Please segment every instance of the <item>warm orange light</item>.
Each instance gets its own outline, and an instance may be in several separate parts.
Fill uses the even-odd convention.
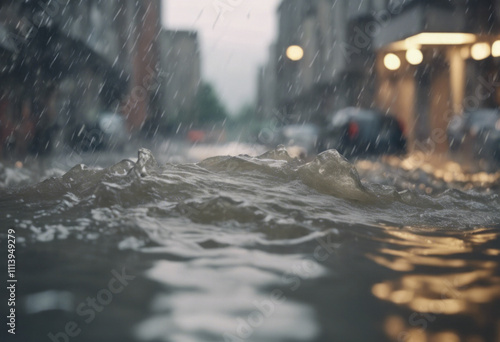
[[[297,61],[301,60],[304,56],[304,52],[303,48],[297,45],[292,45],[288,47],[286,51],[286,55],[289,59],[293,61]]]
[[[392,53],[388,53],[384,58],[384,66],[389,70],[393,70],[391,71],[397,70],[399,69],[401,65],[401,61],[399,57],[396,55]]]
[[[418,49],[408,49],[406,53],[406,59],[408,62],[409,63],[413,65],[417,65],[421,63],[423,60],[423,56],[422,52]]]
[[[414,36],[410,37],[405,40],[410,46],[429,45],[455,45],[466,44],[474,42],[476,38],[474,34],[466,33],[450,33],[430,32],[425,33],[421,33]]]
[[[471,55],[473,59],[478,60],[482,60],[490,56],[491,50],[489,43],[481,42],[481,43],[477,43],[472,46],[471,49]]]
[[[394,51],[401,51],[413,49],[419,49],[423,46],[430,45],[459,45],[470,44],[476,42],[477,38],[474,34],[466,33],[432,32],[427,32],[425,33],[421,33],[410,37],[403,40],[392,43],[389,47]]]
[[[372,286],[372,294],[381,299],[388,299],[392,291],[392,289],[390,285],[386,283],[379,283]]]
[[[500,40],[498,40],[494,42],[492,46],[492,56],[495,57],[499,57],[500,55]]]

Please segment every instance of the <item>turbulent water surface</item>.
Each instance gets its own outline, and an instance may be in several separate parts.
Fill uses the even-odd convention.
[[[355,167],[334,151],[327,151],[306,163],[291,158],[282,147],[259,156],[215,157],[193,164],[159,164],[148,150],[140,150],[137,161],[125,160],[105,169],[77,165],[63,175],[55,171],[51,177],[35,185],[2,188],[0,195],[1,250],[6,251],[7,229],[14,229],[17,240],[17,339],[21,341],[420,341],[500,341],[500,199],[495,189],[466,189],[449,186],[413,188],[387,181],[391,176],[384,172],[361,180]],[[3,184],[16,170],[2,170]],[[1,257],[6,268],[6,252]]]

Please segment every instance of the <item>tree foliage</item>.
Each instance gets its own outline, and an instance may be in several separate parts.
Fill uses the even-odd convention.
[[[206,82],[202,82],[199,88],[197,96],[196,103],[197,120],[195,120],[197,124],[204,125],[214,123],[221,122],[227,119],[228,115],[227,111],[224,105],[219,98],[212,84]]]

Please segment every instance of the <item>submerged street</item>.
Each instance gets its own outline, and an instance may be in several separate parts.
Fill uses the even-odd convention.
[[[362,173],[361,182],[353,165],[331,150],[305,163],[291,158],[284,149],[275,149],[258,156],[214,157],[195,163],[158,163],[155,159],[175,159],[175,153],[155,156],[147,150],[139,150],[138,161],[126,160],[110,165],[101,160],[100,167],[77,165],[69,171],[51,169],[57,176],[23,187],[3,188],[0,198],[1,226],[15,230],[16,244],[18,337],[25,341],[51,340],[164,341],[327,341],[331,340],[358,341],[497,341],[500,335],[500,266],[500,204],[498,183],[461,190],[420,170],[419,176],[425,187],[401,189],[407,182],[415,182],[416,173],[385,164]],[[2,176],[23,171],[4,168]],[[436,189],[429,195],[426,188]]]
[[[500,0],[85,0],[0,0],[0,194],[1,342],[500,342]]]

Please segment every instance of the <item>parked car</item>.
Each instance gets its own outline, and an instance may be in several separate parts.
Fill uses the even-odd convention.
[[[69,132],[67,139],[69,145],[76,150],[84,152],[99,150],[107,150],[122,149],[128,140],[129,135],[125,120],[121,114],[105,112],[99,115],[95,122],[77,123]]]
[[[456,116],[452,118],[448,127],[447,132],[449,141],[450,151],[453,154],[461,154],[465,157],[473,159],[484,159],[496,162],[500,162],[500,109],[479,109],[465,112],[462,116]]]
[[[330,117],[325,129],[322,134],[320,148],[322,150],[335,149],[347,157],[374,154],[393,154],[404,153],[406,150],[406,139],[404,135],[402,126],[394,116],[387,115],[376,109],[366,109],[349,107],[340,110]]]
[[[283,126],[280,131],[279,137],[280,143],[296,150],[297,154],[301,156],[314,155],[317,151],[317,144],[319,139],[320,131],[319,127],[313,124],[294,124]]]

